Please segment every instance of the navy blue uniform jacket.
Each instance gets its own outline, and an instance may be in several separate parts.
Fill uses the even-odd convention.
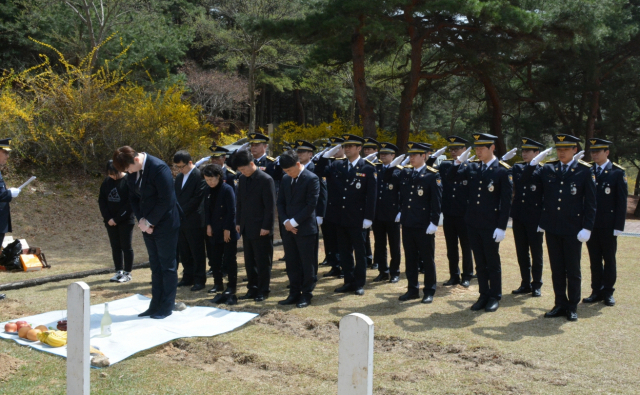
[[[539,226],[543,203],[542,188],[538,188],[535,182],[525,182],[523,175],[527,167],[531,167],[525,162],[519,162],[513,165],[513,175],[514,197],[511,209],[511,218],[531,226]],[[540,164],[536,167],[541,168]]]
[[[2,234],[12,232],[11,220],[10,211],[10,207],[9,202],[11,202],[12,198],[11,192],[7,189],[4,180],[0,173],[0,233]]]
[[[624,231],[627,206],[627,199],[628,191],[627,180],[624,168],[609,161],[606,165],[600,176],[596,176],[596,197],[597,207],[594,228],[601,228]],[[594,174],[596,169],[594,164],[593,168]]]
[[[375,220],[389,222],[394,222],[397,215],[400,211],[400,174],[402,170],[402,166],[389,167],[385,170],[382,163],[376,164],[377,176],[377,196]]]
[[[437,168],[441,178],[443,187],[442,212],[445,216],[462,217],[465,215],[468,204],[469,191],[468,184],[468,180],[450,180],[446,177],[454,166],[453,160],[443,160]]]
[[[438,170],[425,165],[414,177],[414,168],[411,166],[404,168],[400,174],[400,195],[401,217],[400,222],[403,227],[413,228],[417,228],[426,230],[431,222],[438,226],[441,210],[442,184]]]
[[[318,177],[320,186],[320,191],[316,208],[316,216],[325,218],[326,213],[327,201],[328,197],[326,180],[323,179],[322,176],[317,174],[315,164],[314,162],[310,162],[306,167],[306,169],[313,173]]]

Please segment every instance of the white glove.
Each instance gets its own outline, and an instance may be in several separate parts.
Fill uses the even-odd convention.
[[[614,231],[613,235],[617,237],[618,236],[622,234],[624,232],[621,230],[614,230]]]
[[[409,163],[410,159],[410,156],[406,156],[406,158],[402,161],[401,166],[405,166]]]
[[[391,167],[395,167],[396,166],[402,162],[406,155],[404,154],[403,154],[399,156],[392,161],[389,166]]]
[[[395,220],[396,224],[398,222],[400,222],[401,216],[401,212],[399,212],[396,217]]]
[[[201,159],[195,163],[195,167],[198,167],[207,162],[210,160],[210,157],[206,157]]]
[[[364,219],[363,224],[363,229],[367,229],[371,227],[372,223],[372,221],[367,219]]]
[[[339,144],[325,152],[322,156],[322,157],[327,158],[329,158],[336,154],[340,149],[341,147],[341,145]]]
[[[275,158],[275,165],[279,165],[279,157],[281,156],[279,156]]]
[[[544,233],[544,229],[543,229],[538,226],[537,228],[537,232]]]
[[[373,162],[377,157],[378,153],[376,152],[371,154],[366,157],[365,158],[365,159]]]
[[[514,148],[506,153],[506,154],[502,156],[501,160],[503,161],[507,161],[511,159],[515,156],[517,152],[517,148]]]
[[[313,156],[311,160],[314,161],[318,159],[322,154],[326,152],[329,148],[326,148],[324,149]]]
[[[434,234],[437,230],[438,226],[432,223],[431,222],[426,231],[426,234],[430,234],[428,235]]]
[[[462,153],[454,163],[458,165],[468,160],[470,152],[472,148],[473,147],[470,147]]]
[[[499,243],[504,240],[505,236],[505,231],[501,229],[497,228],[496,228],[494,232],[493,237],[496,243]]]
[[[322,225],[323,221],[323,217],[316,217],[317,225],[320,226]]]
[[[19,196],[21,190],[18,188],[10,188],[9,190],[11,193],[12,198],[15,198]]]
[[[591,231],[590,231],[586,229],[582,229],[578,234],[577,237],[580,242],[586,242],[590,239]]]
[[[579,152],[575,155],[574,155],[573,159],[576,161],[581,159],[585,156],[584,151],[585,150],[583,150]]]
[[[551,152],[552,148],[548,148],[540,153],[535,157],[533,158],[529,164],[530,165],[532,166],[536,166],[543,161],[550,152]]]
[[[238,151],[241,150],[246,149],[251,145],[249,144],[251,143],[247,142],[245,143],[241,146],[240,147],[238,150]]]
[[[437,158],[441,155],[446,151],[447,147],[446,146],[442,148],[441,148],[431,155],[432,158]]]
[[[469,159],[468,157],[468,161],[473,161],[476,157],[476,155],[471,156]]]

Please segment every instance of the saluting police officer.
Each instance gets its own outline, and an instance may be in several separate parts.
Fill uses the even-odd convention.
[[[270,138],[260,133],[255,132],[248,135],[248,141],[250,145],[250,151],[253,157],[254,164],[261,170],[273,178],[276,183],[282,178],[283,172],[281,168],[277,164],[275,158],[266,155],[266,152]]]
[[[624,231],[628,192],[627,179],[624,168],[608,159],[612,142],[595,138],[590,140],[590,148],[593,162],[593,170],[596,176],[596,199],[597,205],[595,221],[591,237],[587,243],[590,260],[592,294],[583,300],[584,303],[592,303],[603,300],[606,306],[615,306],[615,300],[613,296],[616,279],[616,263],[617,237]]]
[[[365,243],[363,230],[370,227],[375,216],[376,190],[375,165],[359,156],[364,142],[362,137],[345,133],[343,146],[346,159],[336,159],[330,163],[329,158],[341,148],[337,146],[323,154],[323,158],[318,163],[319,170],[326,176],[329,198],[327,217],[336,223],[337,236],[340,254],[340,261],[344,274],[344,285],[334,291],[340,293],[353,292],[357,295],[364,295],[364,289],[366,274]],[[355,269],[353,255],[355,251]]]
[[[579,148],[579,138],[565,134],[557,134],[554,138],[558,159],[545,163],[541,169],[537,166],[552,149],[544,150],[532,160],[523,175],[523,182],[528,183],[535,183],[538,188],[542,188],[543,198],[543,209],[538,230],[546,233],[546,240],[552,274],[552,279],[555,296],[555,307],[544,315],[548,318],[566,316],[569,321],[577,321],[577,306],[580,300],[581,284],[581,271],[580,264],[582,243],[588,241],[594,226],[596,211],[596,195],[595,176],[590,165],[575,157]]]
[[[372,282],[388,281],[394,283],[399,282],[401,253],[400,242],[400,224],[394,220],[400,211],[399,203],[400,197],[400,173],[403,167],[395,164],[391,165],[397,159],[398,146],[387,142],[380,143],[379,160],[376,164],[378,193],[377,194],[376,212],[372,227],[374,238],[374,262],[378,264],[379,275]],[[389,243],[389,251],[391,258],[389,266],[387,259],[387,238]]]
[[[521,275],[521,284],[519,288],[512,291],[512,294],[525,294],[530,293],[534,297],[541,296],[543,264],[543,234],[537,231],[542,211],[542,190],[534,183],[526,183],[522,178],[524,172],[533,158],[539,154],[544,145],[527,137],[523,137],[521,146],[523,162],[516,163],[513,167],[513,177],[515,194],[511,208],[512,226],[514,237],[517,257]],[[536,167],[543,167],[539,163]]]
[[[470,281],[473,276],[473,258],[468,236],[467,226],[464,219],[468,204],[469,191],[467,179],[450,181],[445,177],[454,166],[454,162],[464,151],[469,142],[465,139],[454,135],[448,137],[448,149],[453,159],[442,161],[437,168],[442,179],[443,189],[442,209],[443,219],[443,228],[447,249],[447,256],[449,263],[450,278],[442,285],[449,286],[459,284],[466,288],[470,286]],[[460,272],[458,242],[462,253],[462,273]]]
[[[475,260],[480,294],[478,301],[470,309],[476,311],[483,309],[488,312],[493,312],[497,310],[502,296],[501,269],[501,264],[499,252],[499,243],[504,239],[510,212],[512,193],[512,173],[509,165],[497,159],[494,154],[497,136],[484,133],[473,134],[474,146],[478,161],[468,162],[470,148],[463,152],[455,162],[447,177],[451,181],[468,181],[469,191],[469,206],[465,215],[469,238]]]
[[[400,174],[400,210],[395,219],[402,224],[402,239],[405,255],[406,272],[408,283],[408,291],[403,295],[399,297],[400,302],[419,298],[419,275],[418,266],[421,259],[424,265],[424,296],[421,303],[432,303],[436,288],[435,243],[435,233],[438,226],[441,210],[442,184],[438,170],[426,165],[427,154],[431,151],[431,144],[410,142],[407,146],[407,153],[410,157],[410,165],[403,169]]]
[[[364,230],[365,236],[365,244],[367,265],[370,269],[377,270],[379,265],[373,258],[373,255],[371,245],[371,228],[369,228]],[[370,137],[365,137],[362,152],[362,156],[366,158],[371,155],[378,152],[378,147],[379,143],[374,139]],[[375,159],[371,162],[375,164]]]
[[[14,197],[18,197],[21,189],[15,188],[7,188],[1,173],[0,175],[0,244],[1,246],[6,233],[12,232],[10,209],[9,201],[10,203]],[[11,138],[8,138],[0,140],[0,166],[6,166],[11,149],[10,144]]]
[[[339,221],[339,211],[340,203],[339,201],[342,196],[339,192],[331,194],[327,183],[328,202],[334,201],[334,204],[327,204],[325,212],[325,216],[321,228],[323,236],[326,263],[331,266],[331,270],[323,275],[323,277],[334,277],[343,278],[344,276],[340,264],[340,256],[337,233],[337,224]],[[336,159],[345,159],[344,151],[341,145],[344,140],[343,138],[334,136],[329,138],[328,147],[325,144],[324,148],[333,148],[338,147],[327,159],[323,154],[315,164],[316,168],[316,175],[326,182],[328,181],[323,169]],[[327,162],[324,166],[320,166],[320,162],[326,160]]]

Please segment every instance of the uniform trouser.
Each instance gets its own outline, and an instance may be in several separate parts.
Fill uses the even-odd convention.
[[[480,295],[494,298],[500,300],[502,295],[501,272],[501,264],[499,252],[499,243],[496,243],[493,237],[494,229],[487,229],[468,226],[468,234],[471,247],[475,261]]]
[[[315,258],[314,263],[315,261],[314,270],[314,274],[317,276],[319,264],[319,232],[315,234]]]
[[[555,297],[555,306],[564,308],[575,312],[581,296],[581,271],[580,264],[582,243],[577,239],[577,235],[559,235],[550,233],[546,232],[546,240],[552,274],[552,278]]]
[[[415,294],[419,294],[419,264],[421,260],[424,265],[424,295],[434,295],[436,288],[436,268],[434,259],[435,249],[435,235],[430,235],[426,234],[426,229],[418,228],[411,228],[402,226],[402,240],[405,256],[406,274],[408,282],[408,292]]]
[[[392,276],[399,276],[400,272],[401,249],[400,224],[393,221],[386,221],[374,220],[372,226],[374,237],[374,262],[379,264],[379,273],[388,273]],[[387,263],[387,238],[389,243],[389,250],[391,258],[389,267]]]
[[[179,231],[179,227],[162,232],[154,232],[153,234],[143,233],[143,238],[148,251],[150,265],[152,276],[152,298],[148,309],[153,312],[168,313],[172,311],[175,305],[175,300],[177,285],[177,276],[176,253]]]
[[[361,227],[345,227],[336,225],[338,243],[339,247],[340,261],[343,271],[345,284],[351,284],[357,288],[361,288],[365,286],[366,272],[365,243],[364,234]],[[355,253],[355,266],[354,263],[354,251]]]
[[[455,280],[470,280],[473,275],[473,260],[471,248],[469,241],[467,225],[464,221],[464,217],[460,216],[455,216],[443,215],[443,227],[447,250],[447,254],[449,265],[450,277]],[[458,240],[462,251],[462,275],[459,266],[459,261]]]
[[[333,267],[339,267],[340,263],[339,258],[339,249],[337,235],[337,224],[334,223],[325,219],[321,226],[323,237],[326,260]]]
[[[214,253],[213,248],[214,244],[208,241],[211,239],[207,236],[206,250],[208,261],[209,266],[212,271],[214,270],[214,263],[213,258],[215,254]],[[223,277],[224,277],[224,273],[228,273],[229,269],[228,263],[229,261],[223,258],[222,261],[221,272],[223,273]],[[236,262],[236,266],[237,264],[237,260],[234,254],[234,259]],[[236,249],[237,251],[237,246]]]
[[[228,242],[215,242],[212,237],[208,237],[207,243],[209,246],[210,255],[209,256],[215,284],[223,285],[223,273],[222,268],[226,266],[228,275],[228,288],[235,292],[237,285],[237,274],[238,270],[237,259],[237,240],[233,239]]]
[[[521,286],[527,288],[540,289],[542,285],[543,259],[543,233],[537,231],[538,224],[528,224],[514,219],[512,227],[514,236],[517,257],[521,275]]]
[[[617,237],[613,235],[614,229],[599,228],[595,228],[592,232],[589,240],[587,244],[590,260],[591,276],[591,286],[594,293],[601,293],[604,295],[613,295],[617,274],[616,263],[617,241]]]
[[[131,272],[134,258],[134,252],[132,246],[132,238],[134,223],[122,223],[115,226],[106,225],[106,227],[112,251],[112,255],[116,271],[120,271]]]
[[[371,228],[366,228],[368,229],[363,230],[363,232],[365,239],[365,256],[369,258],[372,258],[371,238],[370,237],[371,232]]]
[[[290,295],[297,296],[301,294],[306,297],[311,297],[317,281],[316,271],[317,269],[316,238],[317,234],[306,235],[302,236],[296,235],[286,230],[282,235],[283,244],[286,260],[286,270],[290,285]]]
[[[249,291],[258,294],[265,294],[270,292],[270,284],[271,270],[273,251],[273,243],[271,234],[264,236],[260,236],[255,239],[243,238],[243,242],[245,263],[248,281],[247,287]]]
[[[187,283],[206,284],[206,233],[205,228],[190,228],[180,227],[178,243],[180,259],[184,268],[183,281]]]

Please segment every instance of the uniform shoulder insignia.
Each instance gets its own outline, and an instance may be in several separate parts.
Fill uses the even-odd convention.
[[[468,162],[476,163],[480,162],[480,159],[475,159]]]
[[[272,157],[268,156],[266,156],[267,160],[272,161],[270,162],[274,162],[276,159]]]
[[[395,167],[401,170],[404,168],[404,167],[400,165],[396,165]]]
[[[428,166],[427,165],[427,169],[432,172],[434,173],[438,173],[438,170],[432,167]]]
[[[612,162],[612,165],[617,168],[622,170],[625,171],[626,169],[620,165],[616,163]]]
[[[511,166],[504,162],[500,160],[499,163],[501,165],[507,169],[511,169]]]
[[[521,162],[517,162],[514,164],[523,164],[523,165],[528,163],[524,161],[519,161]]]
[[[408,170],[412,170],[413,168],[413,166],[411,165],[406,165],[408,166],[404,166],[404,169]]]
[[[544,164],[555,164],[559,162],[559,160],[555,159],[557,160],[552,160],[544,162]]]
[[[237,174],[236,172],[232,170],[227,168],[227,171],[232,174],[234,175],[238,175]]]
[[[578,163],[584,166],[591,168],[592,166],[592,165],[588,163],[581,160],[578,160]]]
[[[329,159],[340,160],[344,160],[348,159],[346,157],[338,158],[333,157]]]
[[[372,162],[367,159],[365,159],[366,162],[375,167],[376,165]]]

